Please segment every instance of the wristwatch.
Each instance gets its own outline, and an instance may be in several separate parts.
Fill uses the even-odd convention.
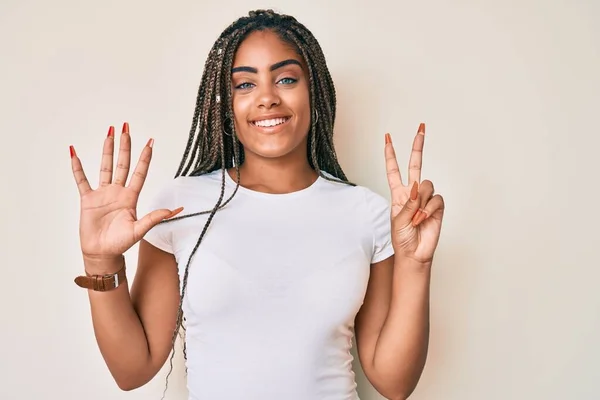
[[[113,274],[99,275],[89,275],[86,271],[86,276],[79,276],[75,278],[74,282],[80,287],[102,292],[112,290],[116,288],[126,281],[126,277],[125,264],[118,272]]]

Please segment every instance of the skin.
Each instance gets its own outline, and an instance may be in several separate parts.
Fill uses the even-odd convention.
[[[99,188],[91,189],[75,151],[71,148],[72,169],[81,197],[80,235],[85,269],[90,275],[115,273],[121,266],[123,253],[135,243],[140,242],[138,264],[131,291],[127,282],[108,292],[88,291],[95,334],[100,350],[111,373],[121,390],[132,390],[149,382],[163,366],[170,352],[180,298],[176,261],[173,255],[160,250],[140,238],[160,221],[173,216],[182,210],[156,210],[138,220],[136,216],[137,200],[145,180],[152,154],[152,139],[144,148],[128,187],[131,140],[129,128],[125,123],[122,131],[116,171],[112,171],[115,136],[110,130],[104,144]],[[357,349],[364,372],[371,383],[386,398],[394,400],[406,399],[416,387],[426,361],[429,327],[429,288],[431,267],[441,228],[444,206],[442,197],[434,194],[433,183],[420,180],[425,127],[420,128],[413,143],[409,166],[408,183],[402,181],[390,136],[386,137],[385,153],[387,174],[392,198],[391,233],[395,255],[372,266],[366,296],[355,322]],[[242,186],[267,193],[288,193],[305,188],[314,182],[318,175],[310,167],[307,156],[307,137],[311,121],[308,84],[304,62],[294,49],[270,31],[253,32],[241,45],[235,57],[232,76],[233,103],[236,131],[245,151],[246,159],[240,169]],[[289,117],[285,125],[270,130],[257,128],[251,122],[273,114]],[[273,70],[272,66],[288,60],[298,61]]]
[[[282,41],[274,32],[266,30],[251,33],[239,47],[234,58],[232,78],[233,107],[236,131],[245,152],[245,162],[240,168],[241,185],[254,190],[270,193],[287,193],[306,188],[317,179],[317,174],[309,165],[307,154],[307,142],[311,119],[308,76],[304,60],[291,45]],[[251,122],[274,115],[285,116],[290,119],[280,127],[268,129],[258,127]],[[271,68],[286,62],[290,62],[273,70]],[[229,173],[235,179],[235,172],[232,168]]]
[[[395,252],[394,256],[372,266],[365,300],[356,318],[356,340],[362,367],[368,379],[379,392],[391,400],[403,400],[409,397],[415,389],[424,368],[427,356],[429,337],[429,307],[431,268],[435,250],[439,241],[445,205],[442,196],[434,193],[433,183],[428,180],[421,181],[422,158],[425,135],[425,125],[421,124],[414,139],[409,161],[408,182],[402,179],[390,134],[386,135],[384,152],[386,161],[386,170],[392,200],[391,213],[391,239]]]

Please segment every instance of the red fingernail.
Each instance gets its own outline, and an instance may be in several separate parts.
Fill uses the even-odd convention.
[[[114,137],[114,126],[110,126],[108,132],[107,137]]]
[[[385,144],[390,144],[391,142],[391,137],[389,133],[386,133],[385,136]]]
[[[171,212],[165,219],[169,219],[180,213],[184,208],[185,207],[179,207]]]
[[[412,226],[416,226],[417,225],[417,221],[422,213],[421,209],[419,209],[415,214],[412,219]]]
[[[76,157],[76,153],[74,148],[72,145],[69,147],[70,151],[70,156],[72,159],[75,155]]]
[[[125,133],[129,134],[129,126],[128,122],[125,122],[123,125],[122,129],[122,133]]]
[[[421,213],[414,223],[414,226],[418,226],[420,224],[427,218],[427,213],[424,211],[421,212]]]
[[[148,147],[152,148],[154,143],[154,138],[153,140],[152,138],[148,140],[147,145]]]
[[[420,123],[418,130],[418,133],[424,135],[425,133],[425,125],[424,123]]]
[[[411,190],[410,197],[411,200],[416,200],[418,195],[418,182],[415,181]]]

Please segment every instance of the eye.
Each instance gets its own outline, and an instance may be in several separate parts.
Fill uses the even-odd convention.
[[[248,82],[245,82],[240,84],[235,87],[237,89],[249,89],[254,85]]]
[[[292,78],[288,77],[284,78],[283,78],[277,83],[283,83],[281,84],[287,85],[292,84],[297,82],[297,79]]]

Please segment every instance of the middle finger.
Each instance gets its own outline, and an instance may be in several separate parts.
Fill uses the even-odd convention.
[[[107,137],[106,137],[104,144],[101,162],[101,168],[100,173],[99,186],[106,186],[110,184],[112,180],[113,164],[114,142],[114,127],[110,125]]]
[[[119,156],[118,156],[114,183],[119,185],[124,186],[126,183],[130,168],[131,158],[131,139],[129,131],[129,125],[126,121],[123,125],[119,148]]]
[[[421,123],[419,126],[418,131],[414,139],[412,149],[411,155],[409,160],[408,185],[411,186],[415,181],[420,182],[421,178],[422,160],[422,156],[424,144],[425,124]]]

